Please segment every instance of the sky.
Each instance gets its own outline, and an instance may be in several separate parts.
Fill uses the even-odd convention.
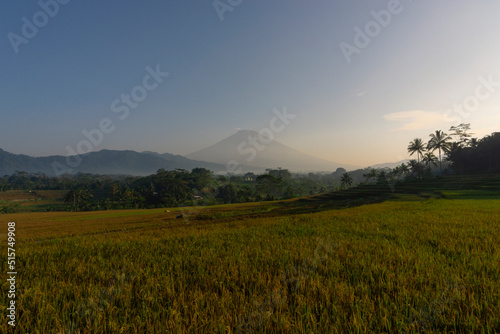
[[[431,132],[468,122],[477,138],[500,130],[500,2],[488,0],[447,0],[421,1],[403,0],[313,1],[283,0],[137,1],[125,0],[97,1],[57,0],[23,1],[6,0],[0,3],[0,148],[13,153],[42,156],[109,149],[147,151],[185,155],[217,142],[241,129],[272,132],[275,139],[298,150],[327,160],[362,166],[399,161],[409,157],[406,148],[416,136],[427,141]],[[277,113],[290,115],[281,125],[271,124]]]

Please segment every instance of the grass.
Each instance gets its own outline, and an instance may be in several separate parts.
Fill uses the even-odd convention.
[[[394,193],[366,188],[294,200],[192,208],[143,210],[73,213],[24,213],[0,216],[5,222],[16,221],[18,287],[17,332],[33,333],[365,333],[500,333],[500,193],[492,188],[463,190],[454,183],[431,189],[399,186]],[[0,296],[0,305],[4,313],[8,301],[5,293]],[[181,210],[189,216],[184,219],[175,219]],[[5,320],[0,327],[6,333],[8,325]],[[7,291],[7,282],[3,279],[3,291]],[[1,241],[6,246],[5,232]]]

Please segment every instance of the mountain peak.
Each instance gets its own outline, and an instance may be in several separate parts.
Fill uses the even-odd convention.
[[[257,131],[251,130],[238,130],[237,132],[221,140],[215,144],[185,156],[192,159],[227,165],[230,161],[232,165],[236,161],[238,166],[250,166],[260,169],[282,167],[295,172],[324,171],[334,171],[339,167],[343,167],[347,169],[354,169],[354,166],[346,165],[321,159],[298,151],[279,142],[274,139],[270,141],[262,138]]]
[[[257,134],[258,132],[254,130],[244,129],[240,129],[234,134]]]
[[[259,135],[258,134],[258,132],[254,130],[242,129],[240,129],[232,135],[224,139],[227,139],[233,137],[241,137],[247,139],[246,137]]]

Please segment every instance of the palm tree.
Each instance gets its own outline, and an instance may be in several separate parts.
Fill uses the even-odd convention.
[[[371,168],[369,172],[365,174],[363,174],[363,177],[367,178],[366,182],[367,182],[371,179],[376,177],[377,175],[377,170],[373,168]]]
[[[341,188],[347,188],[347,187],[352,185],[353,181],[353,179],[348,173],[344,173],[341,178]]]
[[[432,152],[436,150],[436,148],[439,152],[439,155],[440,169],[442,173],[442,160],[441,151],[447,152],[450,144],[449,142],[452,138],[445,133],[441,130],[436,130],[435,133],[431,133],[430,135],[431,139],[429,141],[427,145],[427,150],[428,150]]]
[[[438,166],[437,165],[438,158],[431,152],[426,152],[423,157],[423,161],[426,165],[428,168],[432,163],[434,166]]]
[[[425,151],[425,146],[422,139],[418,138],[415,138],[414,140],[410,142],[408,148],[407,147],[409,154],[410,152],[410,156],[414,154],[415,153],[417,153],[417,161],[420,162],[420,156],[422,156],[424,151]]]
[[[399,167],[401,172],[403,176],[404,177],[408,176],[409,170],[408,166],[406,164],[402,163]]]
[[[377,173],[377,183],[385,183],[383,182],[387,181],[387,174],[385,170],[382,170]]]
[[[400,166],[395,166],[387,175],[387,180],[391,182],[395,182],[397,180],[401,178],[402,172]]]
[[[413,176],[420,177],[421,177],[423,172],[423,168],[422,164],[417,161],[413,159],[408,162],[408,167]]]

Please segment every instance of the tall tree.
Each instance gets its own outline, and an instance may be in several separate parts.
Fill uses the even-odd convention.
[[[371,168],[368,173],[363,174],[363,178],[364,177],[366,178],[366,182],[369,182],[370,179],[371,181],[371,179],[376,177],[377,175],[377,170],[373,168]]]
[[[261,194],[266,200],[273,200],[281,198],[283,192],[283,188],[285,184],[281,178],[277,178],[270,174],[264,174],[258,176],[256,180],[256,188],[257,192]]]
[[[441,130],[436,130],[435,132],[430,134],[431,139],[429,141],[427,145],[427,150],[431,151],[432,152],[436,150],[436,148],[439,152],[440,171],[442,172],[442,151],[444,152],[448,152],[449,144],[450,146],[450,141],[452,138],[446,133],[445,133]]]
[[[423,161],[428,168],[432,163],[432,165],[437,166],[437,164],[438,158],[431,152],[426,152],[423,157]]]
[[[458,125],[450,127],[449,131],[451,132],[450,135],[453,136],[457,137],[457,144],[459,147],[463,147],[468,146],[469,141],[470,141],[473,134],[469,132],[470,128],[470,123],[462,123]]]
[[[412,175],[418,177],[422,177],[423,175],[424,170],[423,165],[416,160],[413,159],[408,162],[408,167]]]
[[[353,183],[353,179],[348,173],[344,173],[341,178],[341,186],[342,188],[346,188],[352,185]]]
[[[93,196],[89,190],[84,188],[77,188],[79,189],[69,191],[65,197],[65,202],[69,204],[72,203],[74,210],[79,211],[83,211],[90,210],[91,206],[91,201]]]
[[[407,148],[410,155],[411,157],[415,152],[417,155],[417,161],[420,162],[420,158],[425,150],[426,149],[424,144],[423,140],[419,138],[415,138],[414,140],[410,142],[408,148]]]
[[[500,131],[492,134],[474,142],[471,140],[470,146],[466,147],[453,147],[448,154],[448,160],[451,161],[453,170],[459,174],[500,174],[500,155],[497,153],[500,152]]]
[[[409,169],[407,164],[403,163],[399,166],[403,177],[407,177],[409,173]]]

